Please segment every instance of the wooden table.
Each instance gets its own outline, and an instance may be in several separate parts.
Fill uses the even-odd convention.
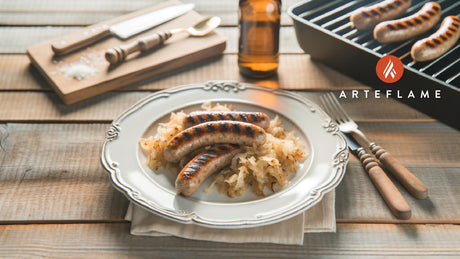
[[[337,233],[306,234],[304,246],[292,246],[265,244],[230,244],[187,240],[174,237],[138,238],[129,234],[130,224],[123,219],[129,201],[112,187],[100,161],[101,146],[110,123],[116,116],[140,99],[159,89],[216,79],[238,80],[287,89],[306,88],[298,93],[314,100],[324,92],[369,88],[321,64],[313,62],[298,46],[291,21],[284,11],[282,20],[280,69],[277,77],[262,81],[247,80],[239,75],[237,65],[237,1],[229,0],[183,1],[196,3],[196,10],[205,15],[220,15],[224,24],[218,30],[229,38],[224,56],[194,66],[181,69],[92,99],[68,106],[64,105],[35,69],[31,67],[25,52],[27,46],[62,35],[93,23],[118,16],[160,2],[153,0],[126,1],[122,0],[36,1],[13,1],[1,0],[0,5],[0,166],[0,257],[65,257],[119,257],[123,256],[156,257],[214,257],[223,255],[238,257],[303,257],[310,255],[321,257],[360,257],[409,256],[413,257],[460,256],[460,138],[460,132],[392,99],[342,99],[345,107],[369,136],[391,152],[429,187],[430,195],[427,200],[415,200],[396,182],[412,208],[413,214],[411,220],[401,221],[394,218],[361,167],[356,158],[351,157],[346,175],[336,191]],[[283,1],[284,10],[295,1]]]

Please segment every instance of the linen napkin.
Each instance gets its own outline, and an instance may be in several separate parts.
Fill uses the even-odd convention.
[[[131,222],[131,228],[130,233],[134,235],[145,236],[175,236],[189,239],[235,243],[265,243],[288,244],[302,245],[303,241],[304,233],[331,232],[336,232],[335,209],[335,193],[333,189],[331,192],[327,193],[319,203],[302,214],[278,223],[260,227],[239,229],[215,229],[189,224],[183,224],[165,219],[131,203],[128,208],[125,219]]]

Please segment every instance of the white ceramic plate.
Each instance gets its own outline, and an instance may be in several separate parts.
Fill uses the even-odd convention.
[[[103,146],[101,160],[103,165],[109,173],[113,185],[136,204],[161,216],[182,223],[191,223],[214,228],[239,228],[260,226],[275,223],[289,218],[301,213],[320,201],[325,193],[336,187],[343,177],[348,159],[348,152],[346,142],[336,126],[325,113],[317,105],[305,98],[290,92],[230,81],[218,81],[178,87],[158,92],[140,101],[115,119],[107,133]],[[159,123],[168,121],[170,113],[182,110],[186,112],[199,109],[202,103],[207,101],[224,104],[231,104],[233,108],[242,111],[257,111],[266,112],[272,119],[276,114],[280,117],[285,128],[296,131],[296,135],[306,143],[305,150],[309,155],[287,186],[277,192],[264,197],[258,197],[248,189],[242,197],[230,198],[216,190],[209,193],[202,192],[212,179],[208,179],[190,198],[176,195],[174,184],[175,179],[172,172],[155,172],[146,166],[146,156],[141,152],[138,142],[140,138],[155,135],[155,130]]]

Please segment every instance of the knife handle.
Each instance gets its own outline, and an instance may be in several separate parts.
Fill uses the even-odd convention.
[[[140,38],[137,40],[130,43],[109,49],[106,51],[105,56],[106,60],[111,64],[114,65],[121,62],[126,59],[129,54],[139,51],[145,51],[153,48],[162,44],[174,34],[168,30],[156,33]]]
[[[83,30],[79,33],[72,34],[68,36],[62,38],[52,43],[51,47],[53,51],[56,55],[63,55],[82,48],[89,45],[94,43],[110,35],[111,34],[110,29],[108,25],[103,25],[99,26],[92,26],[87,28]]]
[[[415,198],[422,199],[426,198],[428,195],[428,191],[426,186],[414,175],[405,167],[392,155],[384,149],[374,143],[370,143],[370,148],[372,152],[381,162],[398,180]]]
[[[376,160],[370,155],[362,148],[357,149],[358,156],[369,176],[383,198],[387,205],[395,216],[400,219],[409,219],[411,216],[411,209],[409,205],[402,195],[393,183],[379,166]]]

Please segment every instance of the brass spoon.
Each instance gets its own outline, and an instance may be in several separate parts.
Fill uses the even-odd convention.
[[[152,34],[138,39],[130,43],[109,49],[105,52],[105,57],[108,62],[113,65],[118,63],[124,60],[130,54],[139,51],[145,51],[153,48],[164,43],[168,39],[174,35],[179,33],[186,32],[190,36],[199,37],[204,36],[211,32],[220,25],[221,19],[215,16],[211,16],[204,19],[197,23],[193,26],[188,28],[181,28],[163,31]]]

